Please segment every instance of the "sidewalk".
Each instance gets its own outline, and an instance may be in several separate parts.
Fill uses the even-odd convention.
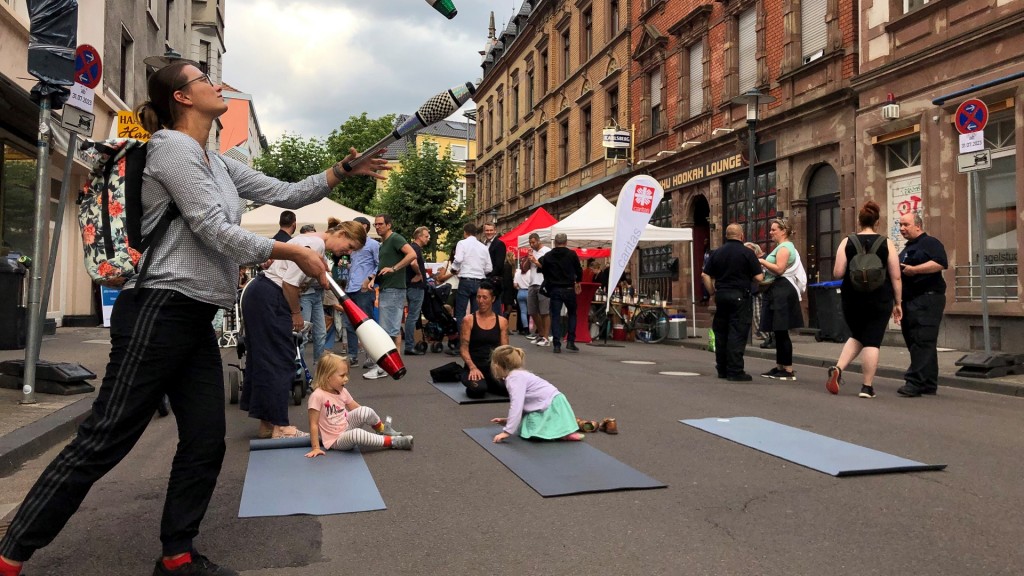
[[[66,396],[36,393],[37,404],[20,404],[22,394],[21,390],[0,389],[0,478],[8,476],[26,461],[68,438],[90,411],[96,392]],[[89,382],[98,389],[109,353],[109,333],[105,328],[60,328],[54,336],[44,338],[40,357],[44,360],[79,363],[99,376]],[[964,355],[964,351],[946,350],[939,353],[940,385],[1014,396],[1024,396],[1024,375],[1015,375],[994,379],[957,378],[954,362]],[[805,367],[797,370],[800,380],[812,381],[818,379],[824,384],[825,368],[835,363],[843,344],[828,342],[816,342],[812,336],[794,334],[794,362]],[[909,361],[909,357],[904,347],[882,346],[878,377],[900,379]],[[664,345],[700,349],[707,347],[705,338],[688,338],[684,340],[665,341]],[[756,343],[746,351],[748,357],[774,359],[774,350],[761,350]],[[1,350],[0,361],[24,358],[24,350]],[[861,371],[856,363],[847,370],[852,373]],[[632,343],[626,345],[641,347],[649,344]],[[714,361],[709,356],[709,366]]]

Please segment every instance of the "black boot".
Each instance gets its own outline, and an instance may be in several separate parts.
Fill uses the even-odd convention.
[[[762,349],[776,349],[775,343],[774,336],[770,333],[769,336],[758,346]]]

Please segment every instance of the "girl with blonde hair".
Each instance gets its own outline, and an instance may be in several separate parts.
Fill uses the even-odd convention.
[[[551,383],[524,369],[525,353],[523,349],[504,344],[494,350],[491,357],[491,371],[496,379],[503,380],[511,400],[507,418],[493,418],[491,422],[505,425],[503,429],[492,441],[498,443],[517,433],[524,439],[580,441],[585,436],[577,431],[579,426],[573,410],[565,396]]]

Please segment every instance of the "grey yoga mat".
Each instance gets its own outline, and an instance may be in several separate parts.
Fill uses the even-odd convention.
[[[945,468],[945,464],[926,464],[756,417],[733,417],[680,420],[680,422],[743,445],[818,471],[838,477],[857,475],[899,472],[941,470]]]
[[[436,382],[427,380],[429,383],[454,401],[459,404],[492,403],[505,403],[509,402],[509,398],[505,396],[500,396],[488,393],[482,398],[476,399],[466,396],[465,387],[461,382],[448,383],[450,382]]]
[[[493,443],[493,437],[502,430],[497,426],[463,429],[463,431],[543,497],[548,497],[582,493],[641,489],[662,488],[667,486],[632,468],[584,442],[545,441],[539,442],[524,440],[518,436],[513,436],[498,444]]]
[[[305,458],[311,447],[309,437],[270,440],[251,440],[250,455],[239,508],[239,518],[306,514],[311,515],[325,515],[387,509],[358,448],[350,452],[327,450],[325,455],[314,458]]]

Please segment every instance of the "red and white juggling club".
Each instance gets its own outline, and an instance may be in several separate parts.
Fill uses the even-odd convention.
[[[375,360],[376,364],[395,380],[401,379],[406,373],[406,369],[392,338],[371,318],[366,315],[346,294],[329,274],[327,278],[331,289],[339,300],[349,320],[355,328],[356,335],[366,351],[369,357]]]
[[[350,171],[364,160],[373,156],[394,142],[419,130],[442,120],[457,111],[475,92],[476,88],[472,83],[467,82],[435,95],[422,105],[419,110],[409,117],[390,134],[363,152],[355,159],[342,165],[345,170]]]

